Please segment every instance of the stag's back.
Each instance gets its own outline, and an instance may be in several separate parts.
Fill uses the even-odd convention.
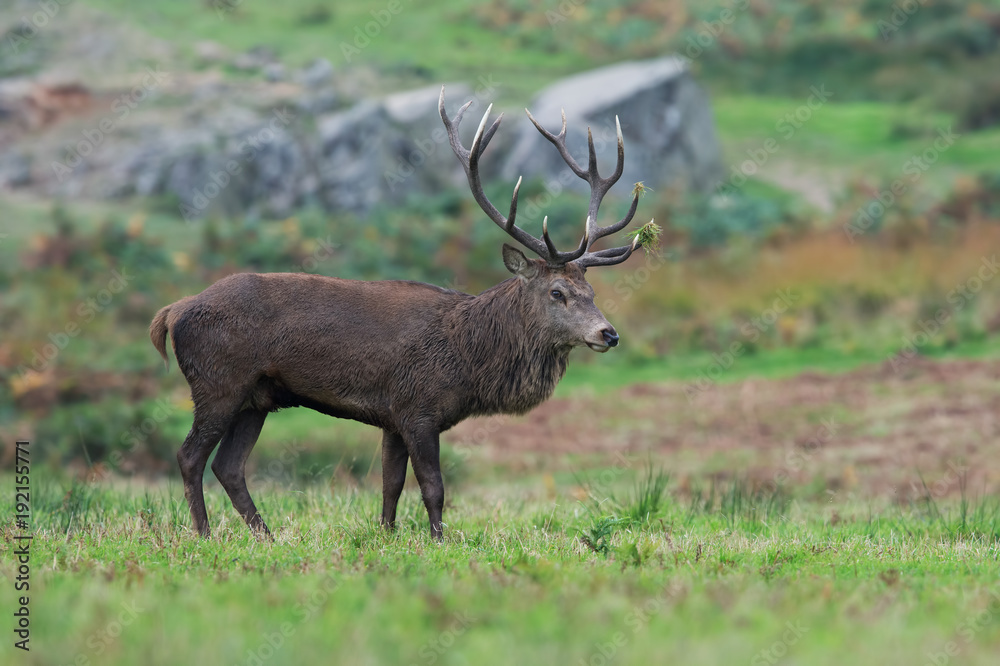
[[[243,273],[220,280],[196,296],[187,297],[161,311],[153,321],[152,336],[156,345],[159,327],[169,331],[179,366],[194,390],[250,391],[248,400],[261,402],[264,408],[312,401],[352,417],[385,409],[410,373],[433,373],[442,362],[434,357],[447,352],[446,334],[441,325],[443,315],[468,295],[420,283],[397,281],[364,282],[303,274],[261,274]]]

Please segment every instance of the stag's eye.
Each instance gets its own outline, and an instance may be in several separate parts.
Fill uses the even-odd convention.
[[[549,293],[553,299],[561,302],[565,302],[565,298],[562,292],[558,290],[553,290]]]

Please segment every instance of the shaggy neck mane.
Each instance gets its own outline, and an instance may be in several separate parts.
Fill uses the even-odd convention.
[[[558,348],[543,335],[543,331],[529,311],[528,297],[519,278],[511,278],[459,304],[450,316],[453,339],[467,370],[471,393],[470,397],[472,414],[515,413],[527,412],[548,398],[566,370],[569,347]]]

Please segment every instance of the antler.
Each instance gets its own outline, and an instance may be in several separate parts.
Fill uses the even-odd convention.
[[[487,130],[486,126],[492,107],[492,103],[487,109],[477,130],[470,149],[464,149],[458,131],[462,118],[472,102],[471,100],[462,106],[453,119],[449,119],[445,110],[445,90],[442,86],[439,102],[439,112],[448,134],[450,145],[464,168],[474,198],[490,219],[521,244],[552,264],[565,264],[582,256],[586,252],[587,234],[577,249],[571,252],[558,252],[549,237],[547,229],[547,216],[543,221],[543,240],[538,239],[515,225],[519,189],[523,180],[519,178],[514,188],[508,215],[505,217],[488,199],[483,190],[479,173],[479,159],[498,128],[503,117],[502,113]]]
[[[630,223],[637,209],[640,190],[636,187],[631,204],[625,216],[617,222],[603,227],[597,224],[599,209],[605,195],[620,178],[624,168],[624,142],[618,117],[615,117],[618,153],[616,168],[613,174],[603,179],[598,172],[596,152],[591,130],[588,126],[588,168],[583,170],[570,153],[566,145],[566,135],[567,125],[565,111],[562,111],[562,126],[558,135],[554,135],[541,126],[526,108],[527,116],[539,132],[556,147],[564,160],[573,172],[590,185],[591,195],[584,239],[585,253],[575,260],[577,264],[583,267],[611,265],[625,262],[638,245],[638,236],[634,239],[632,244],[591,253],[590,249],[597,240],[622,230]]]
[[[630,245],[593,252],[589,250],[597,240],[622,230],[630,223],[636,211],[640,190],[636,188],[631,205],[625,217],[616,223],[603,227],[596,222],[601,202],[609,190],[621,177],[624,166],[624,143],[617,115],[616,124],[618,143],[618,158],[615,172],[609,178],[601,178],[598,172],[596,154],[592,133],[588,127],[589,162],[586,171],[579,166],[566,147],[566,116],[562,113],[562,128],[558,136],[546,131],[526,110],[529,118],[542,135],[556,147],[573,172],[591,186],[591,198],[584,234],[578,249],[568,252],[558,252],[547,233],[547,216],[543,219],[542,240],[538,239],[515,225],[519,189],[523,180],[519,178],[514,188],[509,211],[506,217],[491,203],[484,193],[479,173],[479,159],[497,130],[502,119],[503,113],[486,129],[492,105],[488,107],[477,130],[470,149],[464,149],[458,131],[462,118],[471,104],[471,100],[461,107],[453,119],[449,119],[445,110],[445,91],[443,86],[439,100],[439,112],[448,134],[450,145],[464,168],[474,198],[488,217],[513,238],[551,264],[559,265],[573,262],[582,267],[612,265],[625,262],[639,244],[638,234]]]

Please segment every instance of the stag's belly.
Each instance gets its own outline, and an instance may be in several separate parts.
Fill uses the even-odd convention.
[[[364,397],[350,395],[353,391],[343,390],[320,391],[310,387],[299,392],[290,388],[279,378],[264,376],[251,388],[242,408],[269,412],[292,407],[306,407],[334,417],[349,419],[384,428],[392,426],[392,419],[387,408],[380,396],[371,393]]]

